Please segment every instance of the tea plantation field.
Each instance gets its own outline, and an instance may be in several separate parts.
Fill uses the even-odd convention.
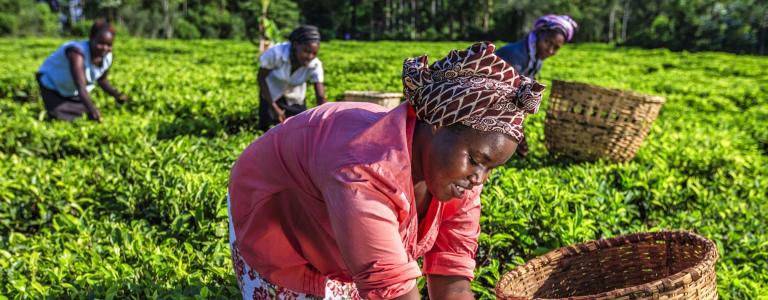
[[[0,39],[0,288],[0,299],[81,298],[234,298],[238,293],[229,258],[226,200],[228,170],[241,151],[262,133],[255,129],[257,112],[256,48],[247,42],[217,41],[180,42],[117,38],[114,49],[115,61],[110,77],[114,86],[133,97],[134,102],[120,106],[98,89],[94,97],[103,114],[103,124],[84,121],[70,123],[46,121],[32,73],[64,39]],[[553,248],[587,240],[646,230],[686,229],[695,231],[715,241],[722,256],[717,265],[718,290],[722,299],[767,299],[768,290],[768,58],[715,53],[673,53],[666,50],[617,49],[605,44],[569,45],[545,64],[541,79],[548,86],[552,79],[573,80],[666,96],[668,100],[638,156],[628,163],[576,163],[550,156],[543,144],[544,112],[527,120],[531,154],[525,159],[515,159],[495,173],[484,190],[481,244],[473,289],[480,298],[492,298],[492,286],[505,271]],[[319,55],[325,66],[328,97],[337,100],[345,90],[399,91],[402,59],[427,52],[432,62],[455,48],[465,48],[470,42],[437,43],[363,42],[324,42]]]

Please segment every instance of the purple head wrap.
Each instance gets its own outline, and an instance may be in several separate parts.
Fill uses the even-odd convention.
[[[566,40],[569,41],[573,38],[574,32],[578,27],[577,23],[567,15],[550,15],[552,14],[539,17],[534,23],[533,28],[527,37],[527,43],[529,55],[528,63],[520,73],[524,74],[525,76],[534,77],[538,70],[541,68],[542,60],[537,58],[536,47],[537,39],[537,32],[544,30],[554,30],[563,34]]]
[[[571,41],[573,37],[575,31],[578,27],[578,24],[570,17],[566,15],[554,15],[550,14],[541,17],[536,20],[533,26],[533,32],[538,32],[542,30],[557,30],[563,34],[567,42]]]

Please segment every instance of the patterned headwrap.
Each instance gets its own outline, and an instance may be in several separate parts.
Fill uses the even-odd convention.
[[[462,124],[481,131],[493,131],[507,134],[518,142],[523,139],[523,122],[526,114],[531,114],[538,111],[544,86],[529,78],[519,75],[512,66],[494,54],[495,46],[487,41],[475,44],[463,51],[453,50],[444,58],[429,66],[425,56],[406,59],[403,68],[403,79],[404,93],[407,100],[414,108],[418,119],[432,125],[449,126],[455,124]]]
[[[529,56],[528,65],[520,72],[527,75],[533,76],[535,72],[541,68],[542,60],[537,57],[537,50],[536,45],[538,36],[537,35],[540,31],[553,30],[562,33],[565,38],[566,42],[569,42],[573,37],[575,31],[578,27],[578,25],[573,19],[566,15],[554,15],[550,14],[538,18],[534,23],[533,28],[527,37],[527,43]]]

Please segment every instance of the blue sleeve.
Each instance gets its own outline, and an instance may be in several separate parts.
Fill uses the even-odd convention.
[[[514,67],[517,72],[522,72],[528,62],[528,55],[524,48],[520,42],[511,43],[503,47],[496,50],[495,54],[501,58]]]

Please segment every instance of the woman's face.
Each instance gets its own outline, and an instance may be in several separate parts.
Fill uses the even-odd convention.
[[[536,43],[537,51],[536,49],[537,58],[543,60],[547,58],[555,55],[560,48],[565,42],[565,38],[563,34],[559,32],[555,31],[546,31],[540,33]]]
[[[319,46],[320,46],[319,42],[312,42],[308,43],[297,43],[294,49],[297,61],[302,66],[307,66],[315,58],[316,58],[319,51]]]
[[[441,202],[463,197],[465,192],[482,183],[486,180],[493,169],[507,162],[515,152],[517,144],[512,138],[502,133],[479,131],[463,125],[456,125],[449,127],[441,127],[437,128],[430,143],[425,147],[422,154],[422,170],[428,191]]]
[[[113,43],[114,35],[108,31],[104,30],[95,36],[91,38],[90,42],[91,52],[93,57],[102,57],[111,52]]]

